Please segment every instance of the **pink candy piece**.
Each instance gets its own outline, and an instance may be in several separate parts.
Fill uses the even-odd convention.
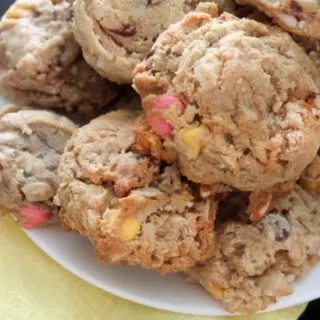
[[[185,108],[185,104],[178,98],[176,96],[166,95],[162,95],[164,96],[160,96],[156,99],[152,101],[148,108],[151,109],[166,109],[170,107],[174,106],[179,108],[181,112],[183,112]]]
[[[183,112],[185,108],[185,104],[181,100],[175,96],[171,95],[164,95],[160,96],[151,102],[148,106],[149,114],[147,117],[147,122],[152,129],[156,132],[160,134],[169,135],[173,132],[173,126],[165,120],[158,114],[160,110],[164,110],[168,108],[173,107],[178,108],[180,112]]]
[[[148,125],[156,132],[160,134],[169,135],[172,133],[173,129],[173,127],[168,122],[157,115],[149,115],[146,120],[147,120]]]
[[[32,229],[43,225],[47,223],[49,219],[50,215],[50,213],[46,210],[34,207],[23,206],[20,209],[19,219],[21,224],[23,228],[30,229]]]

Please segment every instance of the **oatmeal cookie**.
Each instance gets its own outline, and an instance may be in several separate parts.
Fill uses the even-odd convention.
[[[0,92],[14,101],[39,107],[52,108],[76,108],[83,113],[103,107],[117,95],[117,86],[102,78],[83,60],[79,47],[74,38],[72,30],[72,8],[71,1],[33,0],[18,0],[7,10],[0,23]]]
[[[20,110],[15,106],[8,106],[0,109],[0,207],[4,208],[13,213],[17,214],[18,218],[23,222],[23,226],[30,227],[34,226],[29,224],[31,218],[36,224],[36,217],[28,217],[35,212],[44,211],[43,215],[50,217],[56,213],[56,208],[53,204],[53,198],[56,193],[58,186],[58,178],[57,173],[59,160],[67,141],[76,127],[74,123],[64,117],[51,112],[40,110]]]
[[[240,4],[250,5],[256,7],[270,17],[280,26],[285,30],[294,34],[320,39],[320,4],[318,0],[235,0]]]
[[[69,142],[61,159],[59,170],[60,185],[55,202],[61,207],[60,220],[64,229],[77,232],[88,237],[91,241],[101,262],[121,264],[125,262],[164,273],[182,271],[191,267],[198,261],[202,261],[212,255],[214,247],[213,220],[215,209],[215,201],[210,197],[201,199],[193,186],[183,179],[175,166],[161,164],[150,156],[138,153],[135,149],[134,125],[138,112],[123,109],[97,118],[88,125],[78,129]]]
[[[158,35],[170,25],[182,19],[187,12],[197,9],[216,15],[217,9],[212,0],[205,2],[198,0],[169,0],[165,1],[157,0],[108,0],[104,1],[96,0],[75,0],[75,19],[74,30],[76,38],[83,50],[85,59],[102,76],[119,83],[131,83],[134,67],[146,57]],[[218,7],[221,11],[228,10],[232,11],[234,6],[234,0],[217,0]]]
[[[278,298],[292,293],[293,289],[291,284],[294,279],[304,274],[319,260],[320,252],[320,206],[319,197],[313,196],[305,191],[297,184],[291,193],[278,199],[271,212],[258,223],[250,223],[234,218],[219,225],[216,229],[218,253],[211,259],[187,272],[188,279],[200,283],[215,299],[220,300],[225,308],[230,312],[253,313],[266,308],[271,304],[275,303]]]
[[[320,80],[318,70],[303,50],[292,39],[288,34],[275,27],[267,26],[253,20],[237,18],[229,14],[222,14],[218,19],[202,13],[189,13],[181,22],[171,26],[157,40],[149,57],[136,68],[134,82],[135,88],[141,96],[143,105],[146,111],[146,121],[153,132],[161,138],[165,147],[175,151],[182,173],[194,182],[206,184],[223,183],[244,191],[263,190],[276,184],[296,180],[304,169],[313,159],[318,149],[320,141],[319,120],[320,104],[318,99]]]

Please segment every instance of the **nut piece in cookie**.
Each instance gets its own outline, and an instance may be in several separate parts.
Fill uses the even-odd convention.
[[[80,49],[74,38],[72,30],[72,6],[71,1],[31,0],[17,0],[9,9],[2,18],[0,22],[0,92],[14,101],[25,104],[48,108],[74,108],[83,113],[88,113],[104,106],[117,95],[117,87],[99,76],[90,66],[86,64],[81,55]]]
[[[137,265],[164,273],[182,271],[192,267],[196,262],[205,260],[213,254],[214,244],[213,224],[215,209],[215,203],[211,197],[200,199],[193,187],[182,178],[176,167],[163,164],[149,156],[138,152],[135,147],[134,126],[138,112],[123,109],[97,118],[87,125],[77,130],[69,142],[61,159],[59,170],[60,187],[55,202],[61,206],[60,221],[64,229],[74,231],[88,237],[95,248],[99,260],[105,263],[125,263]]]
[[[257,8],[273,19],[279,26],[285,30],[294,34],[320,39],[320,3],[316,0],[244,0],[235,0],[240,4],[246,4]]]
[[[5,209],[9,212],[14,213],[24,227],[30,228],[45,224],[54,217],[57,212],[56,208],[53,204],[53,197],[55,196],[58,186],[58,179],[57,172],[59,160],[67,141],[76,127],[71,121],[64,117],[48,111],[27,109],[25,110],[19,110],[13,106],[9,106],[1,109],[0,114],[0,207]]]
[[[217,14],[217,7],[213,1],[202,2],[201,0],[159,0],[133,0],[125,1],[76,0],[74,8],[75,12],[75,17],[74,30],[75,36],[83,51],[86,61],[102,76],[119,83],[131,83],[135,66],[145,58],[151,49],[154,42],[158,35],[166,29],[169,25],[182,19],[185,14],[196,9],[205,11],[211,14]],[[220,11],[233,10],[234,4],[234,0],[216,0],[217,4]]]
[[[218,252],[214,257],[206,262],[195,267],[186,273],[188,279],[200,283],[215,299],[220,300],[225,308],[230,312],[253,313],[266,308],[275,302],[280,297],[292,294],[293,290],[291,284],[294,279],[304,274],[319,260],[320,252],[320,206],[319,198],[304,191],[300,186],[296,185],[292,192],[278,199],[274,204],[273,210],[258,223],[248,223],[240,219],[226,221],[216,228],[216,232]]]
[[[275,27],[271,27],[249,19],[239,19],[226,13],[217,18],[201,13],[190,13],[180,22],[171,26],[159,36],[149,57],[135,69],[134,87],[141,96],[146,115],[145,119],[151,131],[158,135],[167,149],[175,152],[183,175],[195,182],[205,184],[223,183],[244,191],[257,191],[269,188],[277,184],[296,180],[304,169],[313,159],[319,147],[320,141],[320,131],[319,122],[320,110],[319,97],[320,79],[318,70],[306,54],[292,39],[288,34]]]

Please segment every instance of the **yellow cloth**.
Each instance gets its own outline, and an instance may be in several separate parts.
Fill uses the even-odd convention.
[[[161,311],[126,301],[94,287],[66,271],[33,244],[9,216],[0,218],[0,320],[205,320],[209,319],[220,320],[296,320],[303,310],[304,305],[276,312],[262,314],[250,317],[212,317],[192,316]]]

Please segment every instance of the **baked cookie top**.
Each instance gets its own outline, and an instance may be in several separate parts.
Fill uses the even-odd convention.
[[[202,13],[190,13],[180,22],[169,27],[157,40],[148,58],[136,68],[134,82],[135,88],[141,96],[143,105],[146,111],[146,121],[152,130],[160,136],[165,146],[176,151],[182,173],[194,182],[207,184],[224,183],[244,191],[263,190],[275,184],[297,179],[302,170],[312,161],[318,149],[319,143],[319,74],[317,68],[306,54],[291,38],[288,34],[275,27],[271,27],[249,19],[239,19],[229,14],[222,14],[218,19]]]
[[[61,159],[59,170],[60,185],[56,203],[61,206],[60,220],[63,227],[89,237],[100,261],[107,263],[128,263],[164,273],[186,270],[198,261],[202,261],[213,254],[214,246],[213,224],[215,203],[212,198],[200,199],[189,184],[182,178],[176,167],[162,164],[153,158],[135,151],[134,125],[138,114],[132,110],[119,110],[93,120],[90,124],[79,129],[69,142]]]

